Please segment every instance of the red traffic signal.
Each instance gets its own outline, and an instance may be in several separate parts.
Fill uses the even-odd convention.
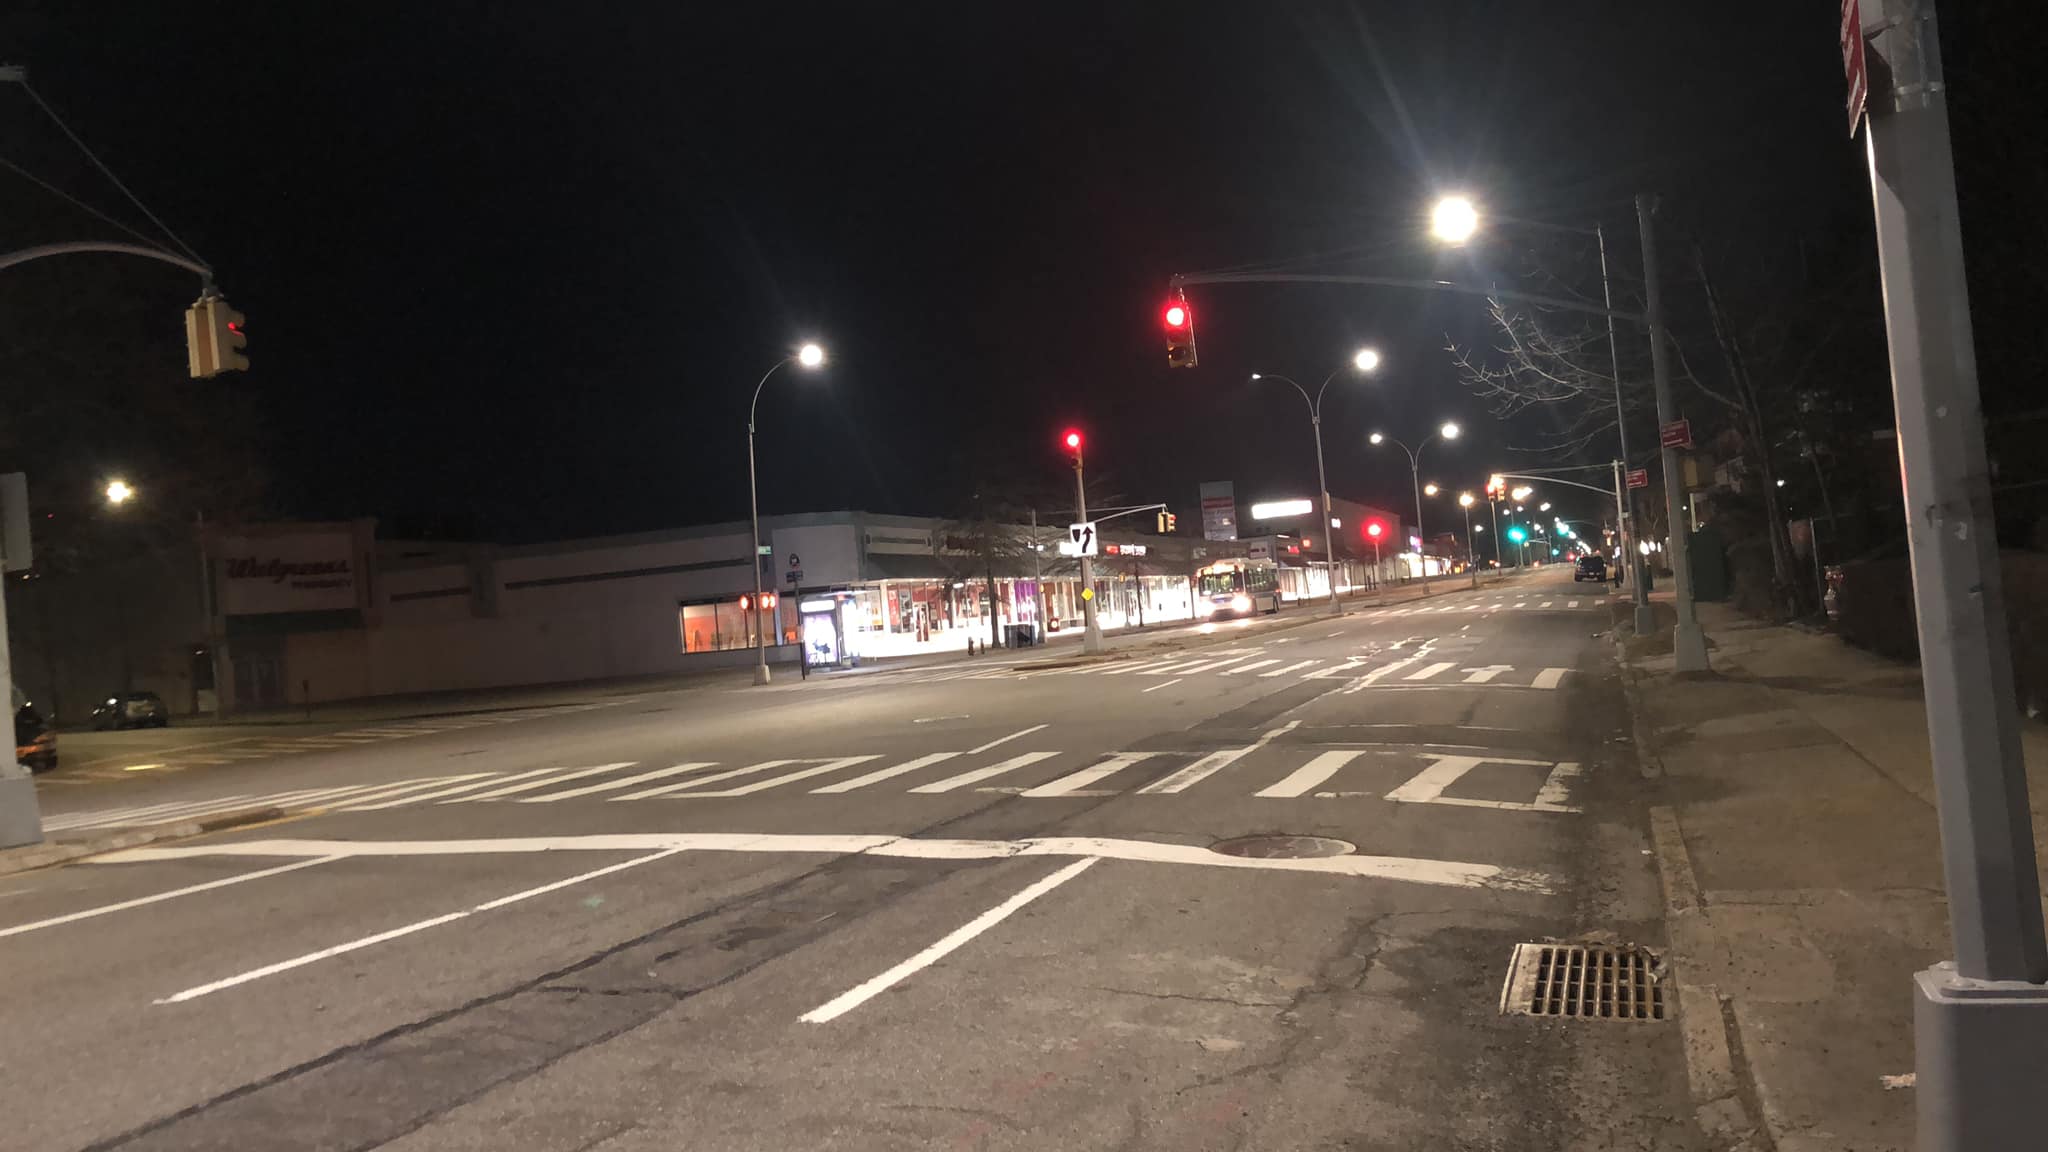
[[[1170,367],[1194,367],[1197,363],[1197,357],[1191,310],[1184,297],[1177,297],[1167,302],[1162,311],[1162,319],[1167,337],[1167,362]]]
[[[775,610],[777,604],[777,594],[773,592],[762,592],[760,600],[760,607],[763,612]],[[753,605],[753,597],[748,594],[742,594],[738,599],[738,606],[742,612],[749,610]]]
[[[1077,429],[1069,429],[1063,434],[1062,442],[1069,451],[1078,453],[1082,447],[1083,439],[1081,432]]]
[[[1364,532],[1366,536],[1376,541],[1386,532],[1385,526],[1380,522],[1376,520],[1367,523],[1364,527]]]

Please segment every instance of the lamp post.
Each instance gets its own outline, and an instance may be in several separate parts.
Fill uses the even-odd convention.
[[[753,614],[757,656],[754,684],[766,685],[771,681],[765,655],[765,628],[761,617],[762,609],[761,550],[755,451],[756,417],[759,397],[769,378],[784,366],[794,362],[807,369],[818,369],[825,363],[824,349],[814,343],[806,343],[795,353],[779,360],[768,369],[757,384],[750,405],[748,423],[748,457],[752,551],[750,557],[754,580],[754,594],[749,606]]]
[[[1288,377],[1276,374],[1252,373],[1251,380],[1271,379],[1279,380],[1297,388],[1310,410],[1316,448],[1324,536],[1328,544],[1328,559],[1326,570],[1329,586],[1329,609],[1332,616],[1341,614],[1336,575],[1335,536],[1331,523],[1331,498],[1327,483],[1321,434],[1320,404],[1327,387],[1343,369],[1329,373],[1313,397],[1297,382]],[[1379,354],[1372,348],[1363,348],[1356,352],[1352,361],[1352,368],[1363,375],[1376,370],[1380,362]]]
[[[1422,483],[1419,478],[1419,461],[1421,452],[1435,439],[1454,440],[1460,435],[1459,426],[1453,422],[1444,422],[1438,430],[1422,440],[1412,449],[1402,441],[1390,438],[1377,431],[1370,434],[1369,441],[1376,446],[1389,441],[1402,449],[1411,461],[1411,477],[1414,487],[1418,535],[1418,565],[1421,570],[1424,596],[1429,595],[1429,577],[1426,560],[1426,532],[1423,525],[1422,502]]]
[[[1374,582],[1377,604],[1384,605],[1384,582],[1382,578],[1380,543],[1385,530],[1383,525],[1377,520],[1373,520],[1366,526],[1366,533],[1373,543],[1374,553]]]
[[[1620,460],[1631,462],[1617,341],[1612,283],[1603,225],[1597,223],[1590,228],[1516,219],[1510,222],[1523,227],[1595,238],[1599,256],[1605,316],[1609,346]],[[1638,536],[1632,498],[1623,488],[1616,491],[1617,513],[1624,550],[1628,555],[1635,579],[1633,592],[1637,634],[1647,634],[1656,627],[1649,603],[1640,551],[1627,545]],[[1481,222],[1479,210],[1467,196],[1448,196],[1439,200],[1432,210],[1431,232],[1438,240],[1451,245],[1463,245],[1478,232]],[[1655,271],[1654,248],[1646,248],[1646,268],[1652,277]]]
[[[1476,501],[1472,493],[1462,491],[1457,500],[1464,511],[1467,528],[1467,545],[1471,587],[1476,590],[1478,586],[1476,558],[1476,549],[1470,511]]]

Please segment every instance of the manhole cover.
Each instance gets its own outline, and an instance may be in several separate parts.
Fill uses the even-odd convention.
[[[1660,959],[1651,950],[1635,945],[1583,945],[1526,943],[1515,946],[1501,999],[1500,1013],[1552,1017],[1650,1021],[1666,1019]]]
[[[1229,856],[1264,859],[1296,859],[1340,856],[1355,853],[1356,845],[1337,839],[1313,836],[1270,835],[1235,838],[1212,845],[1212,851]]]

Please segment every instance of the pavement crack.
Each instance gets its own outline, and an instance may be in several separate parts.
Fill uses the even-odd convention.
[[[1104,986],[1092,986],[1090,990],[1152,999],[1224,1004],[1249,1008],[1288,1008],[1294,1002],[1290,999],[1248,999],[1220,996],[1205,996],[1181,993],[1159,993]]]

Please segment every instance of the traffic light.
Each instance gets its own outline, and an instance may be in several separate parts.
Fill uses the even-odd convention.
[[[1385,534],[1386,529],[1383,523],[1377,520],[1373,520],[1364,525],[1363,532],[1368,538],[1376,542]]]
[[[1527,539],[1528,531],[1520,525],[1512,525],[1504,532],[1511,542],[1519,545]]]
[[[244,316],[217,294],[209,294],[194,302],[185,315],[188,344],[188,367],[192,378],[207,378],[224,371],[249,369],[250,363],[243,351],[247,345]]]
[[[1162,510],[1156,514],[1156,532],[1160,534],[1165,534],[1169,531],[1168,524],[1168,514]]]
[[[1071,428],[1063,433],[1062,442],[1067,451],[1077,456],[1079,455],[1083,444],[1083,436],[1079,430]]]
[[[1177,518],[1174,514],[1168,511],[1162,510],[1157,513],[1156,520],[1156,529],[1159,534],[1171,534],[1175,531]]]
[[[1165,513],[1166,531],[1169,534],[1175,533],[1177,526],[1177,518],[1175,514],[1169,512]]]
[[[1167,339],[1167,362],[1170,367],[1191,368],[1197,365],[1197,352],[1191,311],[1183,294],[1176,294],[1163,308],[1162,319]]]

